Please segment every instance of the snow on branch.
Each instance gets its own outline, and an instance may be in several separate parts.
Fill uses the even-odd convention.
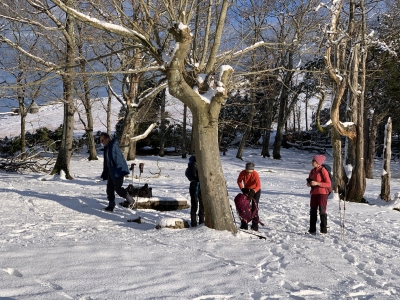
[[[148,127],[148,128],[143,134],[136,136],[132,138],[131,139],[132,143],[133,142],[140,140],[141,140],[147,137],[150,133],[157,125],[158,124],[154,123],[152,124]]]
[[[73,15],[77,19],[85,23],[87,23],[99,29],[101,29],[118,34],[119,35],[130,37],[137,37],[142,40],[146,40],[145,36],[144,36],[136,31],[126,28],[122,26],[102,21],[96,18],[91,17],[76,10],[66,5],[60,0],[53,0],[51,1],[64,11]]]
[[[222,53],[217,56],[218,59],[225,59],[226,56],[229,56],[230,59],[235,58],[244,54],[245,53],[255,49],[262,46],[266,47],[267,46],[275,46],[279,43],[268,43],[261,41],[250,46],[238,51],[234,52],[233,51],[229,51]]]
[[[80,21],[96,28],[102,30],[116,34],[120,36],[123,36],[138,40],[138,42],[147,48],[153,54],[154,58],[158,59],[157,52],[152,45],[148,39],[142,34],[135,30],[130,29],[123,26],[111,23],[97,19],[98,18],[91,17],[72,8],[66,5],[60,0],[52,0],[52,2],[65,12],[70,14]]]

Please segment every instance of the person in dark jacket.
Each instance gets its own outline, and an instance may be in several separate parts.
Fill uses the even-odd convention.
[[[100,141],[104,147],[104,156],[103,171],[100,177],[104,180],[107,180],[107,186],[106,191],[109,204],[104,210],[109,211],[113,211],[115,206],[115,193],[117,193],[120,197],[124,198],[133,206],[134,200],[129,194],[126,189],[122,188],[124,177],[130,173],[128,166],[125,160],[116,140],[111,140],[109,135],[103,132],[100,136]]]
[[[204,223],[204,207],[201,194],[200,185],[196,160],[196,158],[193,154],[189,159],[188,166],[185,173],[186,176],[190,182],[189,190],[191,201],[191,226],[195,228],[199,222],[200,224]],[[199,221],[197,224],[197,210],[199,210],[198,214],[199,218]]]
[[[322,165],[326,158],[322,155],[315,155],[312,159],[313,168],[310,172],[307,181],[307,186],[311,188],[310,195],[311,193],[310,204],[310,226],[308,231],[311,235],[316,233],[317,213],[319,209],[320,217],[320,231],[323,235],[327,233],[327,212],[326,212],[328,196],[328,192],[327,188],[331,186],[330,176],[329,176],[328,172]]]

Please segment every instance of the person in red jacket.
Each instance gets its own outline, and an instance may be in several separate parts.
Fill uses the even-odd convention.
[[[327,170],[322,165],[326,158],[322,155],[315,155],[312,159],[312,163],[313,169],[311,170],[307,179],[307,186],[311,188],[310,195],[311,193],[310,202],[310,226],[308,231],[311,235],[316,233],[317,214],[318,208],[320,215],[320,232],[326,235],[327,231],[327,212],[326,212],[328,196],[328,192],[327,188],[331,186],[330,177]]]
[[[250,190],[250,192],[253,191],[251,194],[254,192],[254,199],[258,206],[261,193],[261,185],[260,178],[258,174],[254,169],[255,165],[253,163],[249,162],[250,163],[246,163],[245,170],[241,171],[238,177],[237,182],[239,187],[242,191],[243,193],[243,189],[246,188]],[[258,222],[252,221],[251,229],[258,231]],[[255,208],[253,204],[252,206],[252,210],[256,209]]]

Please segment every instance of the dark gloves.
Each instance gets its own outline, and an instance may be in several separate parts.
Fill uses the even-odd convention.
[[[249,193],[249,189],[247,188],[243,188],[242,187],[241,192],[246,195]]]
[[[251,189],[248,194],[248,199],[251,200],[254,198],[255,192],[253,189]]]

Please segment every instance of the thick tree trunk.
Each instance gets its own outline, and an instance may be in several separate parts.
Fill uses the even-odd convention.
[[[73,90],[74,92],[73,82],[75,74],[74,70],[75,60],[75,43],[74,20],[71,15],[67,14],[65,29],[69,37],[66,41],[66,67],[64,75],[62,75],[63,83],[64,114],[63,121],[63,131],[61,143],[56,162],[52,171],[50,174],[59,174],[63,170],[67,179],[72,179],[70,172],[70,160],[72,155],[73,145],[74,119],[75,107],[74,108]],[[70,0],[65,4],[72,5],[74,1]]]
[[[130,161],[135,160],[136,158],[137,143],[136,139],[135,141],[130,140],[129,147],[129,151],[127,156],[127,160]],[[134,126],[134,128],[130,130],[132,130],[132,137],[136,136],[138,133],[138,126]]]
[[[27,110],[24,104],[24,100],[23,96],[21,99],[18,95],[19,109],[21,121],[20,119],[21,139],[20,147],[21,153],[20,158],[23,159],[27,156],[26,151],[26,139],[25,135],[26,129],[26,122]],[[19,87],[18,90],[20,89]]]
[[[130,146],[130,140],[132,136],[133,138],[134,122],[134,117],[136,113],[137,109],[133,108],[128,105],[126,107],[126,111],[123,122],[121,135],[119,143],[119,146],[122,152],[125,159],[129,158],[128,157],[129,150]]]
[[[21,153],[20,158],[22,159],[26,158],[27,154],[26,153],[26,135],[25,137],[26,129],[26,119],[28,112],[31,107],[33,103],[33,100],[31,103],[28,108],[25,105],[25,89],[23,86],[23,77],[24,71],[23,73],[22,71],[18,73],[17,80],[17,101],[18,99],[20,118],[21,118],[20,125],[21,132],[20,147]],[[19,67],[23,67],[20,56],[18,59],[18,65]]]
[[[344,193],[345,187],[347,183],[348,179],[342,163],[342,144],[340,135],[334,127],[331,128],[332,136],[333,158],[333,173],[334,189],[335,193],[339,193],[340,194]]]
[[[64,171],[67,179],[72,179],[70,172],[70,162],[72,154],[73,144],[74,117],[74,112],[75,110],[73,100],[73,83],[70,76],[64,76],[64,107],[63,130],[61,143],[58,154],[56,162],[50,175],[56,174],[60,174],[61,171]]]
[[[365,145],[365,168],[366,178],[371,179],[373,179],[374,159],[375,151],[375,147],[377,135],[377,125],[374,117],[371,124],[370,125],[368,121],[365,130],[366,135],[365,136],[367,137]]]
[[[160,113],[161,120],[160,125],[160,145],[159,156],[161,157],[165,156],[164,149],[165,151],[165,98],[166,94],[165,89],[162,94],[161,100]]]
[[[381,180],[382,178],[381,185],[381,192],[380,197],[387,202],[391,200],[390,191],[390,172],[391,150],[391,145],[392,127],[392,123],[391,118],[389,118],[385,129],[385,142],[383,167],[382,171]]]
[[[206,110],[202,109],[203,113],[197,114],[192,111],[193,115],[193,121],[194,137],[196,141],[196,159],[198,163],[200,183],[205,211],[205,225],[216,230],[228,230],[232,232],[236,232],[236,228],[233,222],[231,210],[227,194],[226,186],[221,163],[218,142],[218,127],[216,123],[213,124],[209,118]]]
[[[138,98],[139,82],[141,77],[142,77],[143,73],[134,73],[126,75],[123,81],[123,97],[126,104],[126,113],[122,127],[121,139],[120,142],[121,150],[125,158],[128,159],[135,156],[137,154],[130,153],[131,143],[131,138],[134,137],[135,121],[139,108],[133,106],[134,103],[138,103],[139,99]],[[141,67],[142,63],[141,56],[140,52],[135,48],[133,57],[130,56],[130,53],[127,53],[126,58],[132,60],[132,62],[127,62],[133,70]]]
[[[187,135],[187,106],[188,105],[184,104],[183,117],[183,122],[182,139],[182,146],[181,144],[182,152],[182,158],[187,158],[187,147],[186,143]]]

